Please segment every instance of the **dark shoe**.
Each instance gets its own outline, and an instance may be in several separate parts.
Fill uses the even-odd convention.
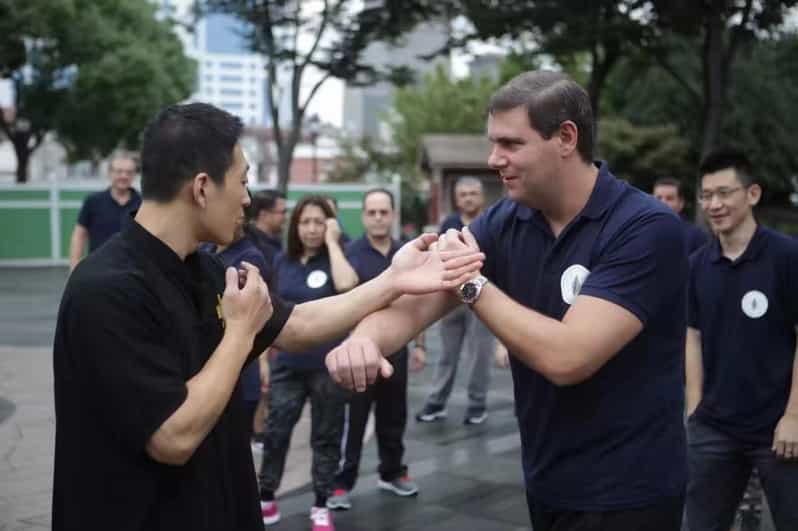
[[[448,414],[445,408],[439,408],[426,405],[422,411],[418,413],[415,417],[418,422],[426,422],[424,423],[434,422],[446,418]]]
[[[483,423],[487,418],[487,413],[483,411],[482,413],[478,414],[470,414],[465,417],[463,423],[466,425],[478,425]]]
[[[406,475],[390,481],[385,481],[381,479],[378,482],[378,487],[383,490],[389,491],[399,496],[405,497],[414,495],[418,493],[418,486],[411,480],[409,476]]]

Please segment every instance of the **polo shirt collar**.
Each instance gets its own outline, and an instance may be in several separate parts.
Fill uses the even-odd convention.
[[[765,229],[758,223],[757,227],[743,254],[735,260],[731,262],[735,265],[743,263],[747,261],[754,261],[760,255],[766,244],[767,236]],[[724,257],[719,238],[715,237],[712,241],[710,249],[710,258],[713,263],[720,262]]]
[[[609,171],[606,161],[595,161],[594,164],[598,170],[598,175],[594,187],[586,204],[576,218],[577,219],[582,217],[593,220],[600,219],[611,205],[615,202],[622,191],[622,187],[617,186],[617,180]],[[515,215],[522,220],[536,219],[548,228],[548,224],[542,214],[539,210],[530,208],[524,205],[519,204]]]
[[[161,240],[152,234],[133,219],[122,232],[122,237],[129,242],[138,253],[155,264],[157,268],[168,274],[172,274],[181,277],[186,276],[188,271],[186,266],[196,258],[196,252],[188,255],[185,262],[167,245]]]
[[[364,234],[356,243],[360,249],[368,249],[372,250],[377,253],[381,256],[383,256],[381,252],[377,248],[373,246],[367,235]],[[398,251],[401,245],[398,241],[393,238],[390,238],[390,245],[387,257],[388,255],[389,259],[394,253]]]

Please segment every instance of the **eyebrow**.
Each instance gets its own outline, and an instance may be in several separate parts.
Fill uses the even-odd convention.
[[[487,135],[489,141],[493,143],[523,143],[523,139],[520,137],[502,136],[494,137],[490,135]]]

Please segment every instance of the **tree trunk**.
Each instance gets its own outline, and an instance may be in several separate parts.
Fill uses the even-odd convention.
[[[723,120],[725,102],[726,84],[724,64],[724,44],[723,40],[724,32],[723,21],[719,13],[713,13],[707,22],[703,53],[704,87],[704,103],[702,129],[701,158],[717,147]]]
[[[30,135],[26,133],[17,133],[11,139],[17,159],[16,176],[16,183],[27,183],[29,178],[28,172],[29,166],[29,162],[33,149],[29,148],[29,143]]]
[[[289,182],[295,144],[290,142],[278,149],[278,188],[281,192],[286,193]]]

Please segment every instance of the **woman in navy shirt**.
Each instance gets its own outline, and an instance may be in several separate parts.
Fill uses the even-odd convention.
[[[274,494],[280,483],[292,431],[308,398],[311,403],[311,441],[313,460],[311,469],[315,499],[311,514],[314,530],[332,530],[332,520],[326,508],[326,500],[332,488],[340,457],[340,442],[343,425],[345,392],[335,384],[325,368],[324,357],[339,341],[335,342],[302,352],[279,352],[272,366],[270,404],[265,430],[263,459],[260,473],[261,501],[264,524],[269,525],[279,521],[280,515],[274,500]],[[309,195],[299,201],[290,218],[286,252],[277,256],[274,266],[276,291],[286,301],[301,303],[334,295],[353,288],[358,282],[357,274],[347,261],[339,243],[341,229],[325,198],[321,196]]]

